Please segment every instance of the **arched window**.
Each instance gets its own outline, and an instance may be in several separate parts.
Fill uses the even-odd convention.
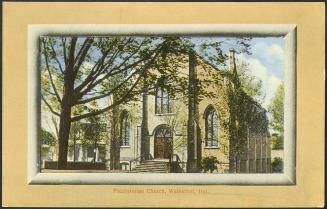
[[[173,133],[171,129],[168,126],[164,125],[160,125],[159,127],[154,130],[156,130],[155,133],[155,137],[162,138],[169,138],[173,137]]]
[[[216,110],[211,106],[207,108],[205,115],[205,122],[206,140],[206,146],[209,147],[218,147],[218,116]]]
[[[123,146],[129,146],[130,132],[130,119],[128,114],[125,110],[124,112],[122,112],[120,120],[120,145]]]
[[[162,88],[158,88],[156,93],[155,104],[155,112],[156,114],[160,114],[173,113],[173,105],[171,96],[166,89]]]

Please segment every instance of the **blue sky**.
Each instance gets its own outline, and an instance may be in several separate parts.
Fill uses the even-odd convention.
[[[284,52],[284,39],[282,38],[271,37],[269,38],[255,38],[251,41],[252,47],[253,45],[252,51],[253,55],[251,57],[255,59],[259,59],[261,62],[267,69],[270,74],[273,75],[277,76],[279,79],[283,79],[283,74]],[[251,56],[246,56],[249,57]]]
[[[277,88],[283,80],[284,64],[284,39],[277,37],[271,37],[269,38],[253,38],[251,41],[252,55],[241,54],[236,56],[237,61],[244,61],[248,62],[253,75],[257,77],[263,81],[263,88],[266,95],[263,105],[266,109],[274,95]]]

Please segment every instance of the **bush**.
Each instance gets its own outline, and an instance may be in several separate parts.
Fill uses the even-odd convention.
[[[279,157],[275,157],[273,160],[273,162],[271,164],[272,168],[272,172],[275,173],[279,173],[283,172],[283,159]]]
[[[56,145],[57,141],[54,135],[48,131],[42,128],[41,131],[40,137],[41,139],[41,144],[45,145],[54,146]]]
[[[276,150],[281,149],[283,149],[283,136],[281,136],[283,135],[273,134],[271,138],[272,145],[272,149]]]
[[[215,170],[217,169],[217,165],[219,162],[216,157],[212,156],[208,156],[210,157],[203,157],[201,160],[200,169],[205,172],[206,172],[210,171],[211,173]]]

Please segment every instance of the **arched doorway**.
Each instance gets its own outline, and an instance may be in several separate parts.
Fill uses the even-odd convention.
[[[154,158],[159,159],[169,159],[171,156],[173,149],[173,134],[171,130],[168,126],[162,125],[156,129],[154,137]]]

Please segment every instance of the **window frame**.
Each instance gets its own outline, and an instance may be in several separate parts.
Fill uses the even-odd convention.
[[[131,126],[130,121],[131,123],[129,115],[127,111],[123,111],[121,114],[120,121],[119,120],[120,126],[119,134],[120,142],[120,147],[130,147],[130,130]]]
[[[167,89],[163,87],[160,87],[156,89],[155,100],[155,114],[158,115],[165,115],[172,114],[174,113],[173,104],[173,100],[171,96],[167,90]],[[166,112],[164,112],[164,105],[166,105]],[[160,105],[159,107],[158,103],[158,99],[159,99]],[[164,103],[164,99],[167,99],[166,103]],[[160,96],[159,94],[160,91]],[[167,95],[164,95],[165,94]]]
[[[208,106],[205,112],[205,147],[208,148],[219,148],[219,123],[218,114],[216,110],[213,106]],[[216,114],[216,125],[214,122],[214,117]],[[215,134],[215,127],[213,126],[216,126],[217,132],[216,137]],[[209,129],[209,119],[210,121],[210,130],[207,129]],[[209,140],[209,130],[210,132],[211,135]]]

